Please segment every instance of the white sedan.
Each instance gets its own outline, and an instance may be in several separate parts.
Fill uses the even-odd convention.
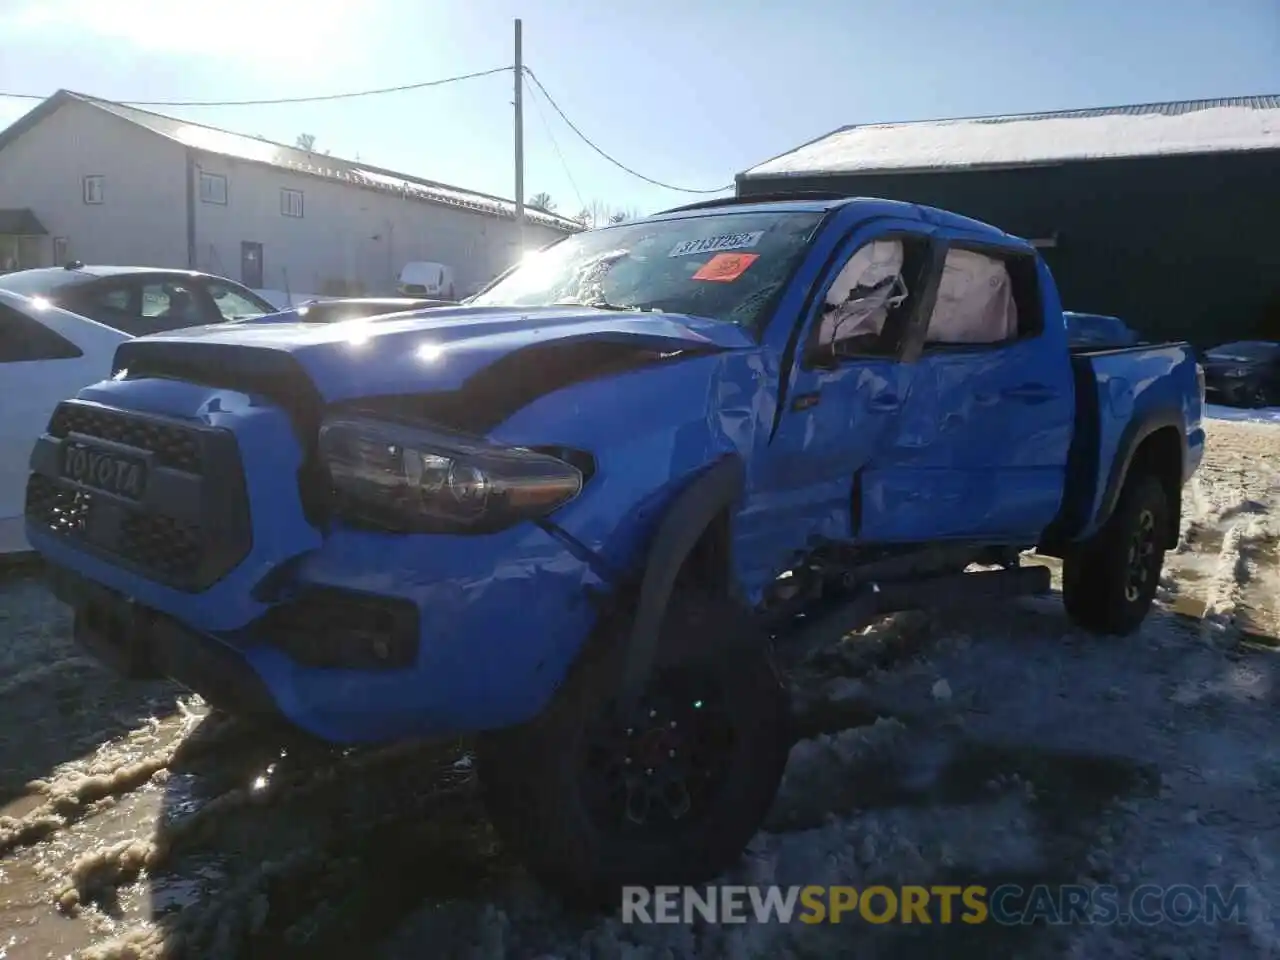
[[[29,458],[36,439],[42,434],[56,405],[82,388],[109,376],[116,347],[130,335],[48,304],[39,298],[31,299],[0,289],[0,555],[29,549],[23,533],[23,511]]]

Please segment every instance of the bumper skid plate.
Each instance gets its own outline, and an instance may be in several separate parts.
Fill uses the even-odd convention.
[[[209,704],[236,714],[278,720],[282,717],[264,682],[236,651],[217,640],[193,631],[171,618],[141,606],[118,593],[63,570],[51,570],[49,576],[55,596],[75,609],[74,630],[75,640],[104,663],[128,677],[138,679],[166,677],[202,696]]]

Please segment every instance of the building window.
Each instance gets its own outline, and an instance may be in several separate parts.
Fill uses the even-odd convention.
[[[86,175],[83,179],[82,192],[84,204],[102,204],[104,193],[104,175]]]
[[[201,202],[221,205],[227,205],[227,184],[226,177],[221,175],[208,173],[201,171],[199,185],[200,193]]]
[[[281,188],[281,214],[287,217],[302,218],[304,214],[303,191]]]
[[[68,260],[68,239],[65,237],[54,237],[52,240],[52,257],[54,266],[63,266]]]

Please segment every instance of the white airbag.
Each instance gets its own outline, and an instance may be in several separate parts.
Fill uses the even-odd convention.
[[[937,299],[928,330],[927,342],[942,343],[995,343],[1014,338],[1018,329],[1017,312],[1008,272],[1003,262],[972,251],[953,249],[947,255]]]
[[[860,248],[848,261],[828,291],[825,302],[831,308],[824,313],[818,339],[821,345],[830,344],[837,335],[842,339],[865,335],[880,335],[889,313],[889,295],[865,297],[849,301],[856,288],[873,287],[887,279],[900,275],[904,255],[902,243],[896,240],[881,240],[872,242]]]

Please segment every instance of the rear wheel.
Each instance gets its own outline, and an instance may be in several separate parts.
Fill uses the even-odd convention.
[[[1161,573],[1171,514],[1170,506],[1163,486],[1155,476],[1144,474],[1132,477],[1127,481],[1113,515],[1093,538],[1065,558],[1063,574],[1063,600],[1068,614],[1077,625],[1093,632],[1112,635],[1127,635],[1136,631],[1151,607]]]
[[[534,877],[572,901],[588,907],[616,907],[622,885],[694,884],[708,880],[735,862],[765,817],[777,791],[790,745],[786,694],[772,663],[768,642],[749,615],[727,600],[682,597],[674,601],[664,623],[660,659],[636,710],[620,716],[615,703],[622,642],[580,666],[541,716],[527,726],[483,737],[479,746],[480,775],[490,818],[505,844],[521,857]],[[729,635],[733,652],[714,651],[708,634]]]

